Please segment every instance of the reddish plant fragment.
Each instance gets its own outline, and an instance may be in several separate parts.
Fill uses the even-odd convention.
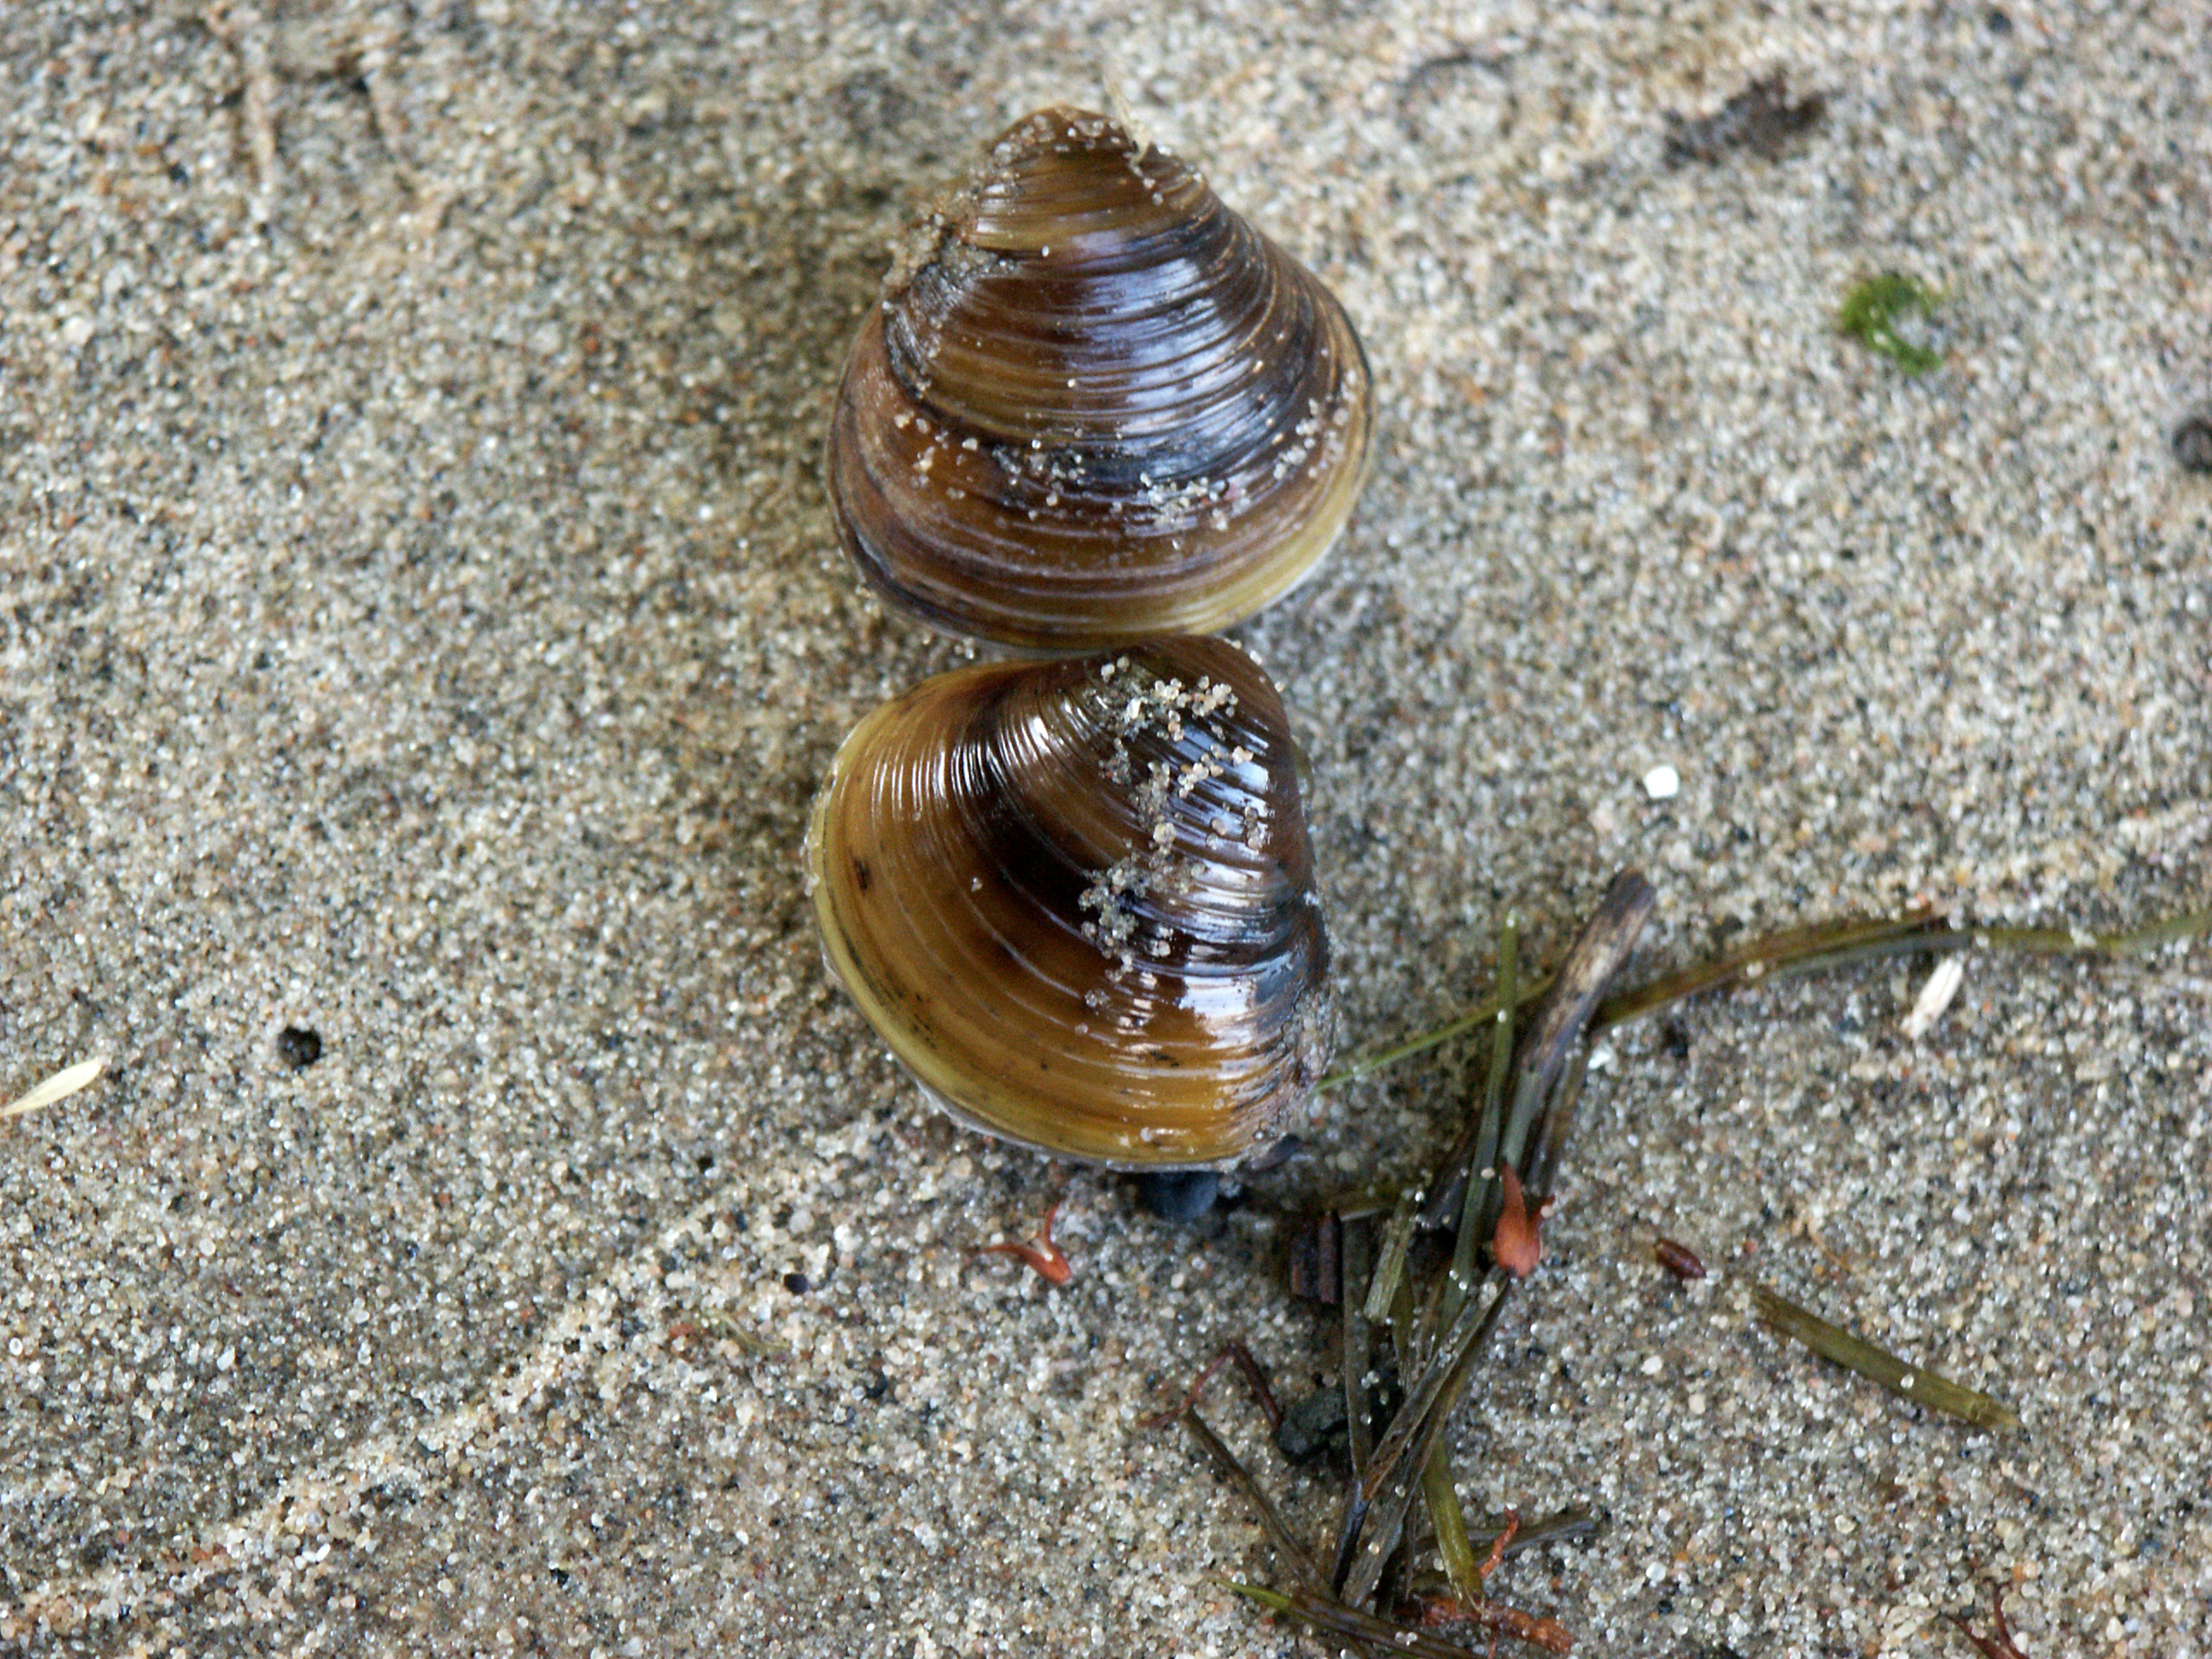
[[[1948,1614],[1944,1615],[1975,1647],[1985,1659],[2028,1659],[2016,1644],[2002,1612],[2002,1585],[1992,1584],[1993,1634],[1988,1638],[1977,1634],[1961,1616]]]
[[[1660,1237],[1655,1241],[1654,1254],[1658,1264],[1678,1279],[1686,1281],[1704,1279],[1706,1271],[1699,1256],[1687,1246],[1669,1238]]]
[[[1572,1651],[1574,1638],[1571,1631],[1553,1619],[1531,1614],[1490,1598],[1471,1605],[1450,1595],[1428,1595],[1414,1597],[1420,1622],[1428,1629],[1465,1624],[1525,1642],[1551,1653],[1564,1655]]]
[[[1501,1161],[1498,1171],[1503,1185],[1503,1206],[1492,1236],[1492,1251],[1498,1265],[1516,1277],[1525,1277],[1537,1265],[1542,1255],[1540,1227],[1554,1201],[1548,1195],[1530,1207],[1516,1172],[1511,1165]]]
[[[1520,1529],[1521,1520],[1517,1510],[1506,1510],[1505,1527],[1494,1539],[1485,1560],[1478,1568],[1478,1576],[1484,1587],[1502,1560],[1505,1551]]]
[[[1472,1604],[1452,1595],[1419,1594],[1408,1598],[1407,1610],[1426,1628],[1469,1624],[1490,1632],[1494,1649],[1497,1636],[1505,1635],[1557,1654],[1567,1654],[1572,1647],[1573,1635],[1556,1621],[1484,1597]],[[1494,1539],[1486,1558],[1476,1570],[1485,1587],[1521,1526],[1520,1515],[1508,1510],[1504,1529]]]
[[[1024,1242],[1005,1242],[977,1247],[976,1254],[1002,1253],[1018,1257],[1051,1285],[1064,1285],[1071,1280],[1073,1271],[1070,1260],[1052,1238],[1052,1225],[1065,1198],[1056,1199],[1044,1214],[1036,1240]]]

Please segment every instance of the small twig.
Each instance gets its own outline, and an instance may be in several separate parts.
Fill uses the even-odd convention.
[[[108,1063],[104,1056],[72,1065],[53,1074],[20,1098],[0,1110],[0,1121],[12,1118],[53,1104],[86,1087],[100,1076]]]
[[[1548,1094],[1564,1065],[1568,1050],[1578,1040],[1647,920],[1657,898],[1655,891],[1639,871],[1628,869],[1615,878],[1572,946],[1516,1057],[1515,1116],[1534,1115],[1533,1101]],[[1515,1150],[1509,1144],[1503,1150],[1509,1158]]]
[[[1176,1406],[1138,1420],[1138,1430],[1148,1432],[1162,1427],[1193,1408],[1202,1391],[1223,1364],[1234,1358],[1240,1367],[1272,1433],[1280,1428],[1284,1415],[1273,1391],[1266,1371],[1242,1340],[1231,1339],[1225,1342]]]
[[[1993,1398],[1907,1363],[1851,1333],[1825,1321],[1765,1286],[1754,1283],[1751,1289],[1759,1316],[1777,1330],[1831,1361],[1869,1379],[1896,1396],[1988,1429],[2018,1429],[2021,1422],[2012,1409]]]
[[[1977,1634],[1960,1615],[1947,1614],[1944,1615],[1987,1659],[2027,1659],[2017,1644],[2002,1612],[2002,1585],[1992,1582],[1993,1635],[1986,1637]]]
[[[1301,1586],[1318,1590],[1321,1582],[1316,1564],[1292,1533],[1271,1499],[1248,1469],[1197,1412],[1191,1408],[1182,1418],[1192,1436],[1226,1473],[1242,1487],[1256,1508],[1273,1546],[1281,1554]]]
[[[1523,1163],[1528,1171],[1527,1184],[1531,1190],[1543,1194],[1542,1203],[1550,1203],[1557,1173],[1587,1079],[1589,1058],[1588,1046],[1577,1047],[1556,1088],[1553,1102],[1538,1126]]]

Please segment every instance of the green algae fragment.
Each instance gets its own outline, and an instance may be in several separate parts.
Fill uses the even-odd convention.
[[[1898,320],[1908,316],[1931,317],[1943,295],[1917,277],[1893,271],[1869,277],[1855,285],[1846,295],[1837,317],[1837,330],[1894,362],[1905,373],[1918,376],[1939,367],[1944,360],[1942,353],[1898,332]]]

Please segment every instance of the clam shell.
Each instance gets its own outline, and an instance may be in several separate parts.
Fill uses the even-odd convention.
[[[1358,494],[1369,450],[1369,370],[1345,310],[1320,281],[1217,200],[1195,172],[1098,114],[1052,108],[1019,121],[995,144],[983,168],[917,223],[852,351],[832,420],[827,472],[842,541],[863,574],[893,600],[940,628],[1040,652],[1090,650],[1168,632],[1213,632],[1250,614],[1298,582],[1336,539]]]
[[[931,679],[872,713],[843,744],[816,805],[807,842],[812,890],[830,963],[868,1019],[939,1103],[976,1127],[1061,1155],[1122,1167],[1211,1165],[1238,1159],[1311,1092],[1328,1053],[1327,946],[1295,774],[1294,748],[1278,693],[1253,661],[1226,641],[1182,637],[1086,659],[978,665]]]

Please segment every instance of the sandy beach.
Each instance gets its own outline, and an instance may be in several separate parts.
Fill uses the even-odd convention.
[[[821,445],[843,359],[911,213],[1012,120],[1054,101],[1117,111],[1328,282],[1359,327],[1376,384],[1375,467],[1346,534],[1312,579],[1233,632],[1281,684],[1302,741],[1346,1054],[1435,1025],[1487,995],[1501,915],[1550,963],[1616,871],[1640,867],[1660,896],[1631,978],[1823,918],[1930,906],[1972,926],[2125,930],[2212,905],[2212,480],[2174,434],[2212,395],[2212,21],[2201,6],[1273,4],[1238,10],[543,4],[103,6],[26,0],[0,15],[0,1102],[95,1058],[100,1077],[0,1128],[0,1650],[28,1655],[1133,1655],[1249,1659],[1328,1651],[1224,1588],[1284,1577],[1252,1513],[1179,1434],[1136,1429],[1234,1336],[1296,1397],[1334,1380],[1331,1317],[1283,1286],[1295,1218],[1337,1188],[1411,1179],[1456,1129],[1485,1055],[1463,1043],[1321,1097],[1297,1158],[1195,1224],[1148,1215],[1127,1179],[986,1141],[933,1112],[825,970],[798,855],[811,802],[840,739],[878,702],[976,653],[884,608],[838,551]],[[1491,1343],[1452,1449],[1470,1510],[1590,1508],[1597,1533],[1510,1559],[1491,1593],[1572,1630],[1578,1654],[1676,1659],[1969,1658],[1994,1582],[2033,1659],[2211,1655],[2212,950],[2199,937],[2119,960],[1974,950],[1948,1010],[1906,1034],[1933,962],[1918,957],[1709,995],[1599,1041],[1539,1268]],[[1889,1396],[1757,1325],[1754,1280],[2017,1410],[2019,1432],[1985,1432]],[[1341,1478],[1285,1465],[1226,1382],[1208,1411],[1309,1539],[1334,1535]],[[1836,327],[1848,294],[1885,272],[1924,284],[1920,374]],[[977,1246],[1026,1236],[1063,1187],[1064,1288]],[[1710,118],[1770,75],[1796,121]],[[1653,1262],[1657,1234],[1694,1245],[1712,1273],[1684,1286]]]

